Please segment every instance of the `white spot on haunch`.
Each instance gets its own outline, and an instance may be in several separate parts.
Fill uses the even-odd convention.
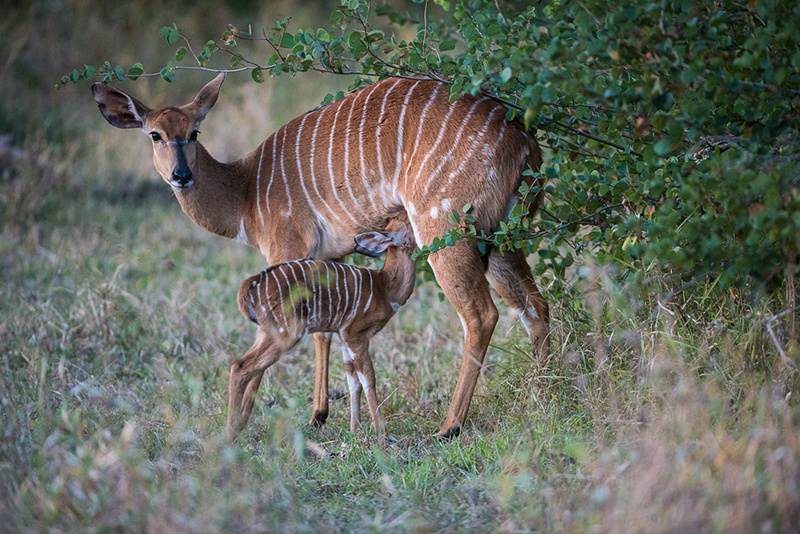
[[[442,209],[445,212],[449,211],[451,207],[451,202],[449,198],[444,198],[441,203]]]
[[[284,333],[285,331],[286,330],[282,327],[279,328],[279,333]]]
[[[409,215],[412,216],[416,215],[417,212],[415,207],[413,203],[409,202],[406,208]]]
[[[487,180],[492,181],[496,180],[497,174],[495,169],[494,168],[490,168],[488,172],[487,179]]]
[[[430,214],[431,218],[435,219],[438,218],[439,212],[438,208],[437,207],[433,207],[432,209],[431,207]]]

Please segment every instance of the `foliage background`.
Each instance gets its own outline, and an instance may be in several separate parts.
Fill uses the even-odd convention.
[[[452,78],[454,91],[490,88],[519,107],[519,117],[537,127],[548,150],[549,202],[531,227],[522,213],[495,238],[500,245],[528,247],[553,308],[554,364],[544,369],[531,359],[516,319],[504,308],[462,439],[448,444],[430,440],[446,412],[460,358],[460,322],[427,282],[373,344],[383,413],[395,443],[379,448],[369,431],[347,432],[346,399],[334,402],[332,421],[320,430],[307,428],[314,361],[307,344],[273,368],[246,440],[232,448],[221,441],[228,363],[247,348],[253,332],[234,309],[238,281],[263,267],[258,254],[204,233],[185,218],[152,168],[148,143],[134,132],[111,131],[94,106],[86,82],[53,88],[62,74],[105,62],[159,71],[181,43],[167,44],[158,31],[173,22],[198,46],[215,38],[214,67],[229,67],[221,35],[229,23],[258,32],[291,15],[292,41],[275,61],[265,43],[238,41],[244,56],[264,66],[281,62],[283,75],[256,85],[247,75],[228,76],[222,97],[203,127],[203,142],[220,160],[238,158],[281,124],[355,82],[352,77],[286,72],[324,63],[320,46],[340,33],[330,22],[333,4],[274,2],[255,11],[246,3],[136,1],[112,4],[75,1],[32,1],[7,8],[0,26],[4,58],[0,66],[0,368],[0,517],[11,530],[296,530],[793,531],[800,522],[800,447],[798,430],[794,272],[797,233],[797,8],[790,3],[627,2],[612,10],[593,2],[540,4],[486,2],[397,4],[372,10],[369,30],[343,45],[341,57],[381,49],[368,68],[381,72],[399,65]],[[170,85],[156,79],[115,82],[153,105],[186,102],[211,74],[182,70]],[[641,156],[577,135],[583,129]],[[341,384],[341,365],[334,358],[332,380]]]

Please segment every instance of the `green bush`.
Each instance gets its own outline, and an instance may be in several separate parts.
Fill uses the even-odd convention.
[[[192,56],[196,66],[182,64],[192,58],[178,25],[165,26],[160,33],[169,44],[181,46],[159,74],[170,82],[179,69],[215,66],[220,70],[249,70],[255,82],[263,82],[265,73],[276,75],[314,70],[356,75],[352,89],[367,83],[365,77],[408,76],[441,79],[450,85],[451,95],[487,93],[507,103],[509,119],[519,118],[537,131],[550,156],[541,175],[546,181],[546,202],[535,225],[522,209],[492,237],[466,233],[469,238],[538,252],[538,271],[552,270],[558,280],[578,255],[587,253],[628,266],[654,260],[667,271],[685,278],[720,273],[723,286],[771,278],[793,268],[800,248],[797,190],[799,136],[797,114],[800,103],[800,7],[781,0],[741,3],[688,0],[663,2],[625,1],[611,9],[605,1],[498,4],[491,0],[435,1],[444,11],[426,5],[423,18],[359,0],[348,0],[331,14],[329,27],[292,30],[287,20],[277,23],[269,37],[230,26],[219,40],[209,40]],[[89,66],[63,76],[61,83],[97,75],[107,81],[144,74],[140,62],[126,69],[107,62],[96,69]],[[433,246],[443,246],[462,236],[456,232]],[[395,25],[396,33],[374,27],[376,16],[381,26]],[[266,63],[260,63],[264,48],[272,53]],[[227,57],[228,65],[218,62],[219,54]]]

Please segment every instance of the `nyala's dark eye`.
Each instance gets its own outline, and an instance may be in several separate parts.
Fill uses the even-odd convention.
[[[197,140],[198,135],[200,132],[196,130],[191,133],[189,141],[194,142]]]
[[[149,134],[154,142],[158,142],[162,141],[162,139],[161,135],[157,132],[152,132]]]

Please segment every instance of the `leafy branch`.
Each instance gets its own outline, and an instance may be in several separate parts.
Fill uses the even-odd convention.
[[[416,16],[397,12],[385,4],[373,9],[367,0],[343,0],[325,28],[292,30],[287,19],[258,34],[231,26],[217,39],[196,48],[174,25],[161,28],[161,35],[176,54],[161,68],[146,72],[140,62],[126,69],[107,61],[99,67],[85,65],[61,77],[57,86],[89,78],[108,82],[159,76],[169,83],[181,69],[234,73],[249,71],[254,82],[264,82],[266,77],[314,71],[354,77],[352,91],[377,78],[398,77],[446,82],[452,101],[462,94],[490,96],[507,107],[506,120],[521,120],[548,150],[546,163],[537,176],[543,218],[538,227],[523,202],[494,233],[471,232],[468,213],[455,213],[453,229],[436,244],[445,246],[466,236],[480,248],[492,246],[539,250],[538,272],[553,269],[561,275],[579,253],[589,252],[626,265],[654,261],[666,270],[690,279],[692,273],[720,273],[721,285],[740,284],[750,276],[767,278],[784,271],[780,265],[800,255],[800,192],[796,192],[800,170],[800,104],[799,19],[782,0],[761,0],[744,5],[721,2],[710,6],[696,0],[653,7],[641,0],[628,0],[617,10],[598,0],[499,5],[495,0],[424,1]],[[376,16],[415,32],[406,39],[373,22]],[[262,51],[250,52],[263,44],[271,55],[264,63]],[[327,95],[325,103],[345,95]]]

